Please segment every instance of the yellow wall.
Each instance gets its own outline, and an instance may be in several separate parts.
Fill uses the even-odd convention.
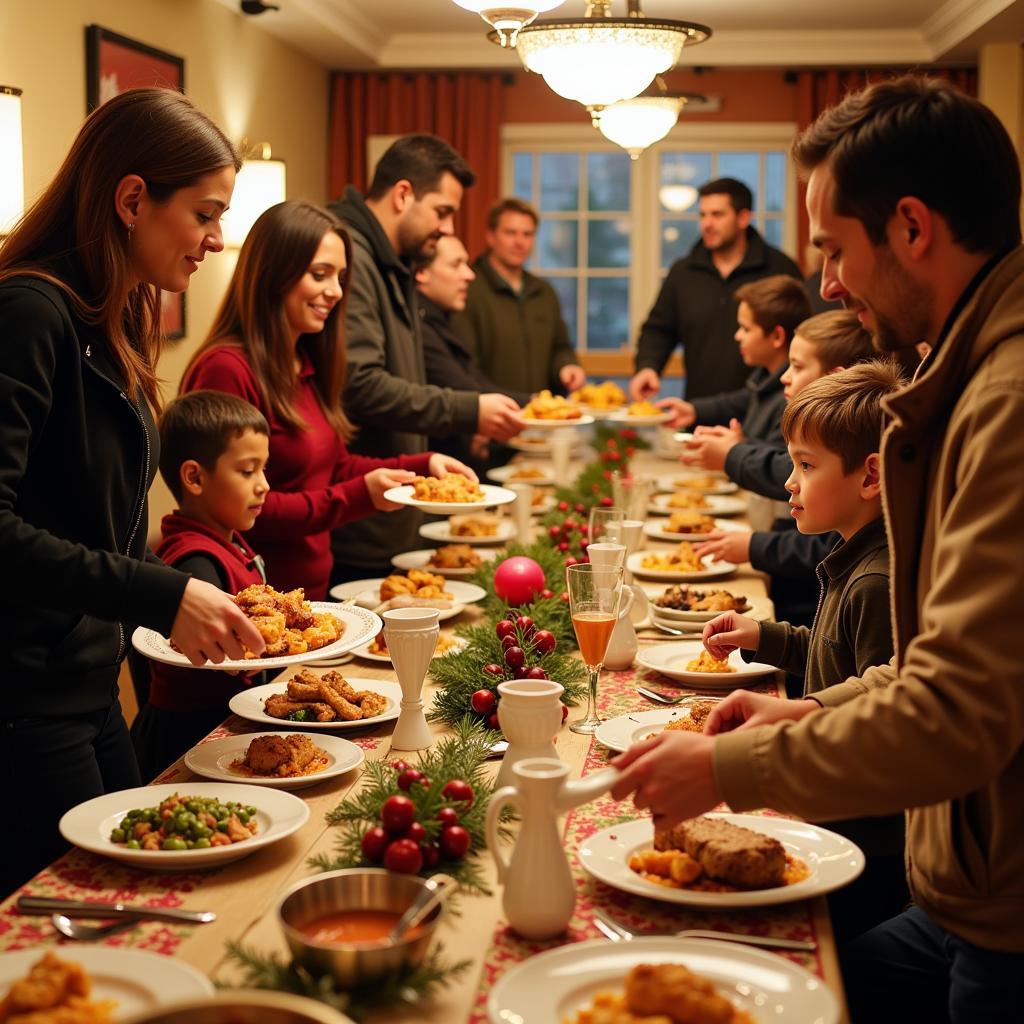
[[[209,0],[19,0],[0,3],[0,83],[22,88],[26,202],[31,202],[55,172],[86,114],[85,26],[94,24],[185,58],[185,93],[226,131],[232,141],[270,141],[274,155],[287,161],[288,196],[322,202],[327,199],[328,71],[259,28],[252,20]],[[234,265],[234,253],[227,251],[209,258],[195,274],[187,296],[187,337],[169,344],[159,369],[169,392],[174,393],[186,362],[208,327]],[[159,482],[154,488],[151,527],[158,526],[159,516],[170,508],[170,497]]]

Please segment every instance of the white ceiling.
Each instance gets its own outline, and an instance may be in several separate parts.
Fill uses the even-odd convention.
[[[857,66],[975,60],[978,47],[985,42],[1024,40],[1024,0],[645,0],[644,14],[704,23],[714,30],[710,41],[685,50],[680,64],[710,66]],[[479,17],[446,0],[274,0],[281,8],[251,18],[263,29],[331,68],[516,68],[518,57],[486,41],[486,26]],[[567,0],[560,8],[542,17],[582,17],[584,0]],[[612,0],[613,15],[625,15],[626,0]],[[238,0],[217,0],[225,6],[238,12]]]

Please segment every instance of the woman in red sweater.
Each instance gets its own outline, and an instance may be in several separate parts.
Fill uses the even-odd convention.
[[[344,334],[346,285],[351,265],[351,242],[342,224],[324,209],[304,201],[288,201],[270,208],[255,222],[241,250],[227,293],[209,334],[185,372],[180,390],[213,389],[236,394],[258,407],[270,424],[270,458],[266,470],[270,488],[263,511],[247,538],[265,560],[268,582],[282,591],[302,586],[311,600],[324,599],[331,570],[330,531],[344,522],[399,508],[382,497],[388,488],[410,482],[415,474],[461,473],[475,480],[473,471],[453,458],[433,452],[382,460],[349,454],[345,443],[354,432],[340,405],[346,369]]]

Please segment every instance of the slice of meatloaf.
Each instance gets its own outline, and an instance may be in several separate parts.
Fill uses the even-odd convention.
[[[746,888],[768,888],[783,885],[783,875],[786,864],[785,849],[775,838],[715,818],[699,817],[682,822],[669,832],[657,832],[655,838],[655,849],[679,848],[699,862],[706,875],[717,880]]]

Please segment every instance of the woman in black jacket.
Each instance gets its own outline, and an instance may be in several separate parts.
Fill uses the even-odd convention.
[[[110,99],[87,119],[55,178],[0,248],[0,562],[5,569],[0,608],[6,634],[0,761],[9,813],[22,839],[7,846],[0,870],[0,894],[6,894],[62,851],[57,821],[65,810],[93,796],[139,784],[138,770],[117,697],[119,666],[128,644],[123,622],[141,623],[169,635],[194,664],[241,656],[241,643],[261,652],[263,640],[238,608],[219,589],[164,566],[146,551],[147,493],[157,466],[158,439],[152,410],[157,408],[160,291],[181,292],[205,253],[223,248],[218,220],[230,199],[239,158],[224,134],[183,96],[170,90],[143,88]]]

